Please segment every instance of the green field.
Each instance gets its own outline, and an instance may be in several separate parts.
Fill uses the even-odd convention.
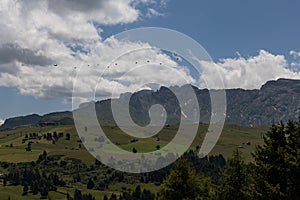
[[[10,131],[0,132],[0,161],[13,162],[26,162],[35,161],[40,154],[45,150],[51,155],[62,155],[73,158],[77,158],[88,164],[94,162],[94,158],[87,152],[82,144],[82,148],[78,148],[79,146],[78,140],[79,140],[76,130],[73,126],[55,126],[53,127],[47,127],[43,128],[33,127],[22,128]],[[219,140],[211,153],[211,155],[223,154],[225,157],[230,156],[235,148],[240,148],[247,160],[252,158],[250,154],[254,151],[256,145],[261,144],[262,140],[262,135],[267,131],[268,127],[248,127],[232,125],[226,125]],[[155,151],[158,144],[161,148],[162,147],[169,143],[176,133],[178,127],[177,126],[165,128],[156,136],[148,139],[140,139],[135,143],[129,142],[135,138],[126,135],[117,128],[115,127],[104,127],[104,131],[111,140],[120,147],[130,152],[134,147],[140,152],[146,152]],[[25,134],[28,133],[37,132],[40,136],[48,132],[52,133],[54,131],[59,132],[70,133],[72,138],[68,141],[63,138],[54,144],[50,141],[42,139],[40,140],[36,139],[32,140],[32,151],[26,152],[25,150],[27,143],[21,144]],[[203,137],[207,128],[207,125],[200,125],[197,135],[191,147],[194,148],[202,143]],[[251,142],[251,145],[242,144],[247,142]],[[156,141],[158,137],[160,140]],[[10,147],[11,143],[13,147]]]
[[[14,130],[0,132],[0,162],[16,163],[36,161],[38,157],[45,149],[49,155],[61,155],[61,159],[72,158],[79,159],[88,166],[94,165],[95,159],[85,148],[81,143],[78,135],[74,126],[51,126],[47,127],[25,127]],[[238,148],[242,151],[244,156],[247,161],[251,161],[251,154],[254,150],[255,146],[262,143],[262,135],[267,131],[268,127],[247,127],[232,125],[226,125],[218,142],[210,154],[215,155],[221,154],[225,157],[231,156],[234,149]],[[116,127],[102,127],[110,140],[124,149],[131,152],[134,147],[140,152],[144,152],[155,151],[158,144],[161,148],[169,143],[176,134],[178,126],[172,126],[163,129],[158,135],[147,139],[139,139],[135,142],[132,142],[133,137],[126,135]],[[94,190],[87,190],[85,185],[77,183],[72,186],[67,188],[60,188],[55,192],[51,191],[48,196],[48,199],[64,199],[67,193],[72,194],[76,188],[81,190],[85,193],[90,193],[98,199],[102,200],[104,195],[114,193],[119,194],[122,189],[126,188],[130,191],[134,190],[134,186],[130,184],[120,183],[111,184],[108,189],[104,191]],[[33,196],[29,194],[26,196],[22,196],[22,186],[9,186],[3,187],[0,182],[0,200],[9,199],[39,199],[40,195]],[[70,140],[65,140],[65,135],[54,144],[42,137],[44,134],[56,132],[70,133]],[[202,124],[199,128],[198,133],[190,149],[196,149],[196,146],[201,146],[201,144],[208,126]],[[154,185],[154,183],[140,184],[142,188],[145,188],[155,193],[159,191],[159,186]],[[42,139],[29,139],[22,143],[25,135],[35,132]],[[31,151],[25,151],[28,141],[32,141]],[[5,173],[6,171],[0,168],[0,173]],[[71,179],[71,177],[65,176],[64,179]],[[249,145],[245,144],[248,142],[252,143]]]
[[[0,200],[6,200],[10,197],[11,200],[38,200],[40,199],[40,195],[33,195],[29,194],[25,196],[22,196],[22,186],[5,186],[5,187],[0,185]],[[52,192],[54,191],[49,192],[48,199],[55,200],[64,200],[66,199],[66,195],[67,193],[71,194],[73,193],[75,189],[71,188],[65,189],[67,188],[59,188],[57,192]],[[97,200],[102,200],[105,194],[109,195],[114,192],[116,194],[120,193],[117,191],[119,188],[119,192],[121,187],[114,187],[114,185],[112,191],[105,192],[103,191],[92,190],[88,190],[85,188],[83,188],[85,194],[91,193],[96,199]]]
[[[0,161],[13,162],[13,163],[22,162],[28,162],[35,161],[41,153],[45,150],[51,155],[64,155],[68,157],[81,159],[87,163],[93,162],[94,160],[87,151],[83,148],[79,149],[77,140],[80,140],[73,126],[61,126],[59,127],[49,127],[40,129],[35,127],[31,127],[14,130],[15,131],[0,132],[1,135],[10,135],[6,138],[0,139]],[[28,140],[33,142],[32,145],[32,151],[26,153],[25,149],[28,143],[21,144],[25,134],[28,133],[36,132],[40,135],[50,132],[51,133],[55,131],[60,132],[70,132],[71,136],[70,140],[60,139],[56,144],[52,144],[52,142],[44,139],[38,140],[39,139]],[[10,148],[11,143],[14,147]],[[10,140],[6,139],[10,137]]]

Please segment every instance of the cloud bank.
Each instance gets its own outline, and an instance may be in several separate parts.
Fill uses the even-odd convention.
[[[103,84],[98,89],[98,93],[105,93],[118,84],[120,92],[133,90],[134,89],[113,80],[111,77],[117,76],[130,70],[135,62],[144,63],[146,58],[155,63],[161,62],[180,71],[179,66],[167,56],[145,44],[121,42],[113,38],[108,39],[104,41],[101,37],[101,25],[112,25],[132,23],[144,16],[151,17],[147,12],[152,9],[151,16],[159,14],[154,12],[156,7],[165,3],[165,1],[133,0],[92,0],[84,1],[76,0],[72,1],[66,0],[15,1],[3,0],[0,5],[0,86],[9,87],[17,87],[21,94],[33,96],[37,98],[71,98],[76,73],[80,70],[84,77],[76,78],[82,87],[82,94],[96,86],[99,76],[98,72],[102,72],[112,60],[125,53],[137,49],[148,49],[148,52],[140,52],[136,56],[132,56],[110,70],[107,79],[102,80]],[[177,84],[176,79],[170,79],[170,73],[163,73],[166,77],[157,77],[157,72],[149,72],[146,77],[156,82],[158,78]],[[142,13],[141,5],[145,6],[146,13]],[[124,75],[123,79],[130,80]]]
[[[37,98],[53,99],[58,98],[67,100],[71,98],[75,79],[80,86],[78,95],[84,94],[88,91],[93,90],[99,81],[99,76],[107,66],[111,65],[105,75],[100,79],[101,83],[96,89],[99,98],[107,98],[114,87],[120,93],[136,90],[142,78],[155,83],[158,82],[167,85],[181,85],[183,78],[191,83],[195,81],[190,75],[188,71],[184,70],[173,58],[146,44],[119,41],[114,38],[103,40],[101,36],[102,31],[101,26],[133,23],[144,17],[164,16],[157,10],[157,6],[165,6],[167,1],[139,0],[89,0],[85,1],[77,0],[45,0],[21,1],[1,0],[0,5],[0,86],[18,88],[21,94],[33,96]],[[225,88],[238,88],[253,89],[258,88],[268,80],[280,78],[300,78],[299,72],[288,67],[300,67],[299,62],[289,63],[283,55],[275,55],[265,50],[261,50],[257,55],[247,58],[240,56],[233,58],[226,58],[216,62],[201,62],[203,69],[200,80],[212,80],[218,71],[223,78]],[[134,68],[136,64],[149,65],[149,63],[162,63],[172,70],[164,68],[133,73],[126,73]],[[122,54],[127,54],[117,62],[111,62]],[[295,51],[290,51],[291,56],[298,57],[299,53]],[[216,84],[213,88],[223,88],[223,85]],[[141,49],[133,54],[127,53],[136,49]],[[76,78],[79,69],[82,76]],[[140,9],[141,5],[147,8]]]
[[[265,83],[270,80],[276,80],[279,78],[285,78],[300,79],[300,73],[294,71],[289,68],[290,64],[283,55],[275,55],[265,50],[260,50],[258,55],[252,56],[248,58],[243,57],[239,55],[235,58],[230,58],[222,59],[217,62],[201,62],[203,69],[203,73],[201,76],[201,80],[209,80],[214,78],[216,72],[220,73],[221,77],[223,78],[224,86],[217,84],[212,87],[217,88],[233,88],[254,89],[258,89]]]

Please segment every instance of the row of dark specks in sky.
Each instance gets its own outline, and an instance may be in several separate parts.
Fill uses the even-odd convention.
[[[55,67],[56,67],[59,65],[57,64],[52,65]],[[177,56],[176,60],[179,61],[180,60]],[[150,60],[147,60],[147,63],[150,63]],[[115,63],[115,66],[119,65],[117,64],[119,63]],[[138,62],[135,62],[135,64],[138,64]],[[159,64],[162,65],[161,61]],[[108,69],[110,66],[107,66]],[[75,70],[77,67],[74,67]],[[99,64],[96,65],[99,66]],[[90,66],[89,64],[88,67]]]

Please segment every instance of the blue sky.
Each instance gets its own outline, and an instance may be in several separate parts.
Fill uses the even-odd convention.
[[[170,28],[182,32],[198,41],[208,52],[216,63],[222,58],[237,58],[237,51],[245,58],[253,57],[258,55],[260,50],[264,50],[271,54],[284,56],[287,62],[294,62],[293,57],[289,54],[291,50],[298,52],[300,51],[300,28],[299,24],[300,14],[299,10],[300,6],[300,2],[296,0],[286,1],[272,0],[260,1],[256,0],[250,1],[226,0],[227,1],[207,0],[191,0],[187,1],[177,0],[170,0],[165,2],[165,6],[161,7],[152,3],[141,3],[136,5],[135,9],[142,13],[138,18],[130,18],[126,21],[119,21],[104,23],[100,20],[94,23],[102,29],[101,36],[104,39],[120,32],[128,29],[148,26]],[[0,118],[3,119],[10,117],[32,113],[42,114],[60,110],[71,110],[71,105],[60,96],[48,98],[44,96],[34,95],[28,91],[19,93],[22,89],[19,86],[5,82],[1,84],[0,90],[1,96]],[[150,7],[159,13],[156,17],[155,14],[147,16]],[[14,27],[13,21],[6,21],[1,18],[3,24],[10,24]],[[26,36],[21,38],[26,41]],[[98,12],[106,12],[102,10]]]
[[[121,26],[109,26],[104,28],[104,35],[109,36],[124,30],[137,27],[148,26],[155,26],[169,28],[185,33],[196,40],[205,47],[206,50],[211,54],[214,59],[218,59],[228,57],[233,57],[237,50],[244,55],[252,55],[256,53],[261,49],[265,49],[275,53],[284,54],[288,55],[290,50],[300,51],[298,39],[300,31],[299,23],[300,15],[299,10],[300,2],[295,0],[287,2],[276,0],[272,0],[260,1],[256,0],[252,1],[241,1],[233,0],[219,1],[215,0],[207,1],[192,0],[188,1],[173,0],[168,2],[167,7],[160,10],[166,15],[163,17],[155,17],[151,19],[145,19],[132,24]]]

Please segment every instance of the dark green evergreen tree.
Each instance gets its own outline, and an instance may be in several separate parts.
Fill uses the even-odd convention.
[[[255,160],[255,166],[253,175],[255,182],[255,198],[259,200],[265,200],[270,199],[279,200],[300,199],[300,165],[299,161],[300,155],[300,136],[299,138],[300,128],[299,123],[289,121],[287,125],[282,124],[278,125],[273,125],[271,129],[266,134],[264,137],[264,144],[257,147],[253,156]]]
[[[218,195],[218,199],[223,200],[239,200],[243,199],[244,200],[251,199],[251,193],[250,188],[251,184],[251,180],[249,176],[249,171],[246,164],[245,164],[240,152],[237,148],[233,154],[232,158],[228,159],[226,168],[225,169],[222,175],[221,181],[221,185],[220,190]]]
[[[70,140],[71,136],[70,133],[66,133],[66,140]]]
[[[112,192],[110,199],[108,200],[117,200],[117,195],[113,193]]]
[[[23,196],[27,195],[29,189],[27,184],[25,184],[23,188],[23,193],[22,194]]]
[[[74,200],[82,200],[82,194],[80,190],[76,189],[75,188],[74,195]]]
[[[163,200],[187,200],[206,199],[210,198],[211,189],[212,185],[211,184],[211,180],[205,178],[201,179],[191,167],[186,159],[181,159],[176,162],[174,167],[171,171],[169,175],[166,179],[162,186],[159,194],[159,198]]]
[[[93,189],[95,185],[92,179],[89,179],[87,186],[87,189]]]

